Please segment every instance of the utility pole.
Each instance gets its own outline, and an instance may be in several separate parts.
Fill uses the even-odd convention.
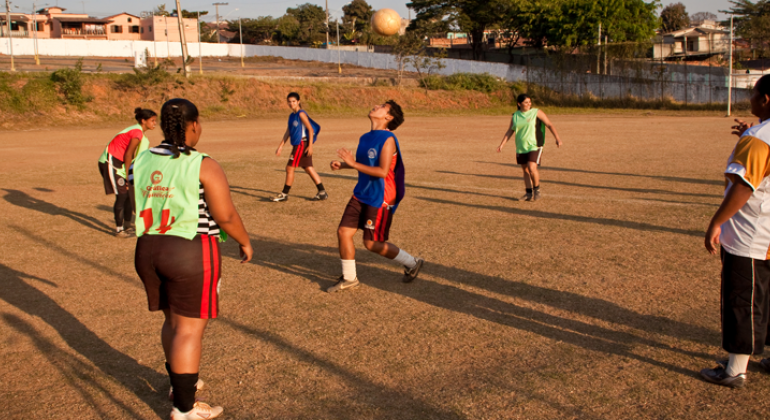
[[[341,57],[340,44],[339,25],[339,20],[337,20],[337,39],[338,59],[338,73],[341,74]]]
[[[601,74],[601,48],[602,42],[601,44],[602,32],[602,26],[601,22],[599,22],[598,33],[598,41],[597,46],[598,44],[597,57],[597,74]]]
[[[326,47],[328,50],[329,46],[329,17],[328,0],[326,0]]]
[[[203,73],[202,60],[202,52],[201,33],[200,12],[201,11],[198,11],[197,26],[198,39],[199,49],[199,72],[202,76]]]
[[[36,1],[34,1],[33,4],[33,23],[34,45],[35,61],[36,65],[40,65],[38,50],[37,35],[37,25],[36,14],[37,16],[36,7]]]
[[[244,60],[244,45],[242,37],[242,31],[241,18],[239,15],[239,37],[241,49],[241,67],[243,68],[245,67]]]
[[[731,14],[730,23],[730,35],[729,58],[728,91],[728,101],[727,116],[730,117],[731,115],[732,88],[733,80],[733,21],[733,17]]]
[[[189,67],[187,61],[188,55],[184,24],[183,22],[182,11],[180,3],[180,0],[176,0],[177,11],[178,23],[180,34],[180,40],[182,49],[182,53],[184,74],[186,78],[189,78]]]
[[[6,10],[6,26],[8,33],[10,52],[10,62],[11,64],[10,71],[14,72],[16,71],[14,62],[14,58],[12,40],[10,12],[9,0],[5,0]]]
[[[220,25],[219,18],[220,18],[219,11],[219,6],[226,6],[230,4],[228,3],[221,2],[217,2],[212,4],[216,7],[216,21],[215,26],[217,44],[221,42],[219,34],[219,23]]]

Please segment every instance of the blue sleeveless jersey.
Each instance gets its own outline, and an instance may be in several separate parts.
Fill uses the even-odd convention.
[[[356,154],[356,162],[362,164],[374,167],[379,166],[381,153],[386,140],[392,137],[394,138],[398,155],[395,169],[396,197],[395,203],[392,203],[392,214],[396,211],[398,205],[405,195],[405,172],[398,140],[392,132],[385,130],[376,130],[363,135],[360,139]],[[385,178],[375,177],[359,172],[358,177],[358,182],[354,190],[354,196],[362,203],[375,207],[381,207],[384,201],[385,187]]]
[[[321,128],[316,122],[312,120],[304,110],[301,110],[296,113],[292,113],[289,115],[288,126],[290,134],[290,141],[293,146],[297,146],[301,143],[303,138],[307,137],[306,129],[300,118],[300,114],[303,113],[307,116],[314,133],[313,143],[315,143]]]

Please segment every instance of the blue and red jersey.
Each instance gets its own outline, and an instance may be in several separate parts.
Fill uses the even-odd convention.
[[[388,175],[384,178],[375,177],[359,172],[358,177],[358,182],[354,190],[354,196],[361,202],[370,206],[380,207],[385,203],[391,206],[393,214],[405,194],[405,171],[400,151],[398,140],[394,134],[387,130],[375,130],[363,135],[360,139],[356,154],[356,162],[365,165],[375,167],[379,166],[380,158],[383,147],[387,140],[392,137],[395,141],[397,153],[394,157]]]
[[[321,128],[316,122],[312,120],[304,110],[299,110],[301,111],[290,113],[288,121],[288,127],[290,135],[290,141],[293,146],[299,145],[307,136],[306,128],[301,119],[300,114],[304,113],[307,117],[314,132],[313,144],[316,141]]]

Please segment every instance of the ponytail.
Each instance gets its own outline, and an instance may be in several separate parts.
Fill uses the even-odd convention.
[[[190,153],[190,149],[186,144],[186,130],[188,125],[198,120],[199,113],[197,107],[191,102],[184,99],[178,98],[169,100],[162,106],[161,113],[161,129],[164,135],[164,143],[170,146],[175,158],[179,157],[181,152],[188,156]]]

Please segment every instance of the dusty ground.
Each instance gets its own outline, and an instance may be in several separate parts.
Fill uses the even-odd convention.
[[[334,231],[354,185],[351,172],[330,174],[327,165],[339,147],[354,147],[358,136],[369,129],[367,119],[324,119],[315,159],[332,198],[320,203],[307,201],[316,192],[307,177],[299,176],[288,203],[266,202],[282,185],[285,160],[272,154],[284,129],[285,120],[207,122],[200,148],[219,160],[227,172],[237,206],[251,234],[256,254],[252,264],[239,265],[232,240],[224,246],[222,315],[207,331],[201,375],[210,386],[203,399],[223,406],[228,419],[480,419],[625,418],[678,419],[765,418],[769,405],[770,377],[751,364],[747,389],[732,390],[704,383],[697,373],[719,355],[719,262],[702,248],[702,232],[721,199],[723,164],[734,143],[725,118],[558,116],[552,118],[563,136],[565,147],[557,150],[549,136],[542,173],[544,200],[534,203],[515,201],[524,192],[511,146],[501,155],[493,152],[507,125],[507,117],[410,118],[398,132],[407,169],[408,194],[395,218],[391,241],[428,261],[418,281],[402,285],[398,266],[358,249],[360,289],[333,295],[321,292],[340,274]],[[0,210],[4,227],[0,232],[1,393],[7,418],[165,418],[170,410],[159,332],[162,315],[147,312],[144,292],[133,268],[134,240],[119,240],[110,235],[112,199],[103,193],[95,162],[108,139],[130,122],[107,129],[0,133]],[[149,133],[153,143],[161,139],[158,131]]]

